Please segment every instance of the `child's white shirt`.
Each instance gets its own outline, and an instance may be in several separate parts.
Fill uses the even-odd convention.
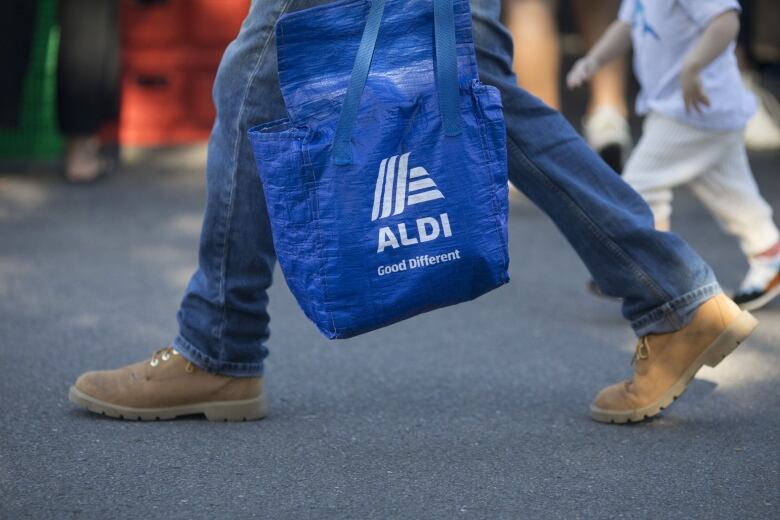
[[[654,112],[679,120],[697,127],[715,130],[737,130],[743,128],[756,109],[756,101],[752,94],[743,86],[737,65],[734,42],[700,73],[703,90],[710,100],[710,107],[703,107],[702,113],[686,112],[684,104],[680,78],[684,60],[713,19],[724,12],[741,9],[737,0],[622,0],[619,19],[632,25],[632,37],[634,52],[634,70],[642,89],[637,99],[636,109],[639,114]]]

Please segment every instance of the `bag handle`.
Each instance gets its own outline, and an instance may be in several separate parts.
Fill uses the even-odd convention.
[[[459,106],[459,85],[453,0],[433,0],[434,8],[434,31],[436,62],[436,78],[438,97],[445,135],[450,136],[459,135],[463,126]],[[334,162],[338,165],[349,165],[352,161],[352,153],[351,140],[359,106],[374,53],[385,5],[385,0],[371,0],[371,5],[355,61],[335,135],[333,148]]]

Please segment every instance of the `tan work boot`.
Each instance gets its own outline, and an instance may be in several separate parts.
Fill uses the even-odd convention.
[[[69,392],[70,401],[93,412],[121,419],[136,420],[157,420],[172,419],[183,415],[204,414],[210,421],[240,421],[260,419],[265,416],[265,403],[261,377],[239,378],[212,374],[202,370],[186,360],[173,347],[156,351],[150,359],[115,370],[88,372],[80,376]]]
[[[639,422],[657,415],[683,393],[688,384],[703,365],[715,367],[753,332],[758,323],[749,312],[743,311],[725,295],[721,294],[704,303],[697,311],[692,321],[685,328],[672,333],[646,336],[638,342],[633,362],[635,371],[633,379],[604,388],[596,397],[591,406],[592,419],[600,422],[617,423]]]

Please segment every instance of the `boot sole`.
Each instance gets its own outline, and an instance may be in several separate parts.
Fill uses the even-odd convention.
[[[734,351],[745,339],[749,337],[758,325],[758,321],[747,311],[742,311],[728,326],[701,354],[686,370],[682,375],[664,394],[651,404],[638,409],[626,411],[614,411],[604,409],[591,405],[591,416],[595,421],[607,423],[621,424],[641,422],[657,415],[681,396],[698,371],[705,365],[715,367],[726,357]]]
[[[91,412],[118,419],[140,421],[149,421],[170,420],[182,416],[203,414],[210,421],[248,421],[262,419],[266,414],[266,407],[264,393],[255,398],[243,400],[206,402],[180,406],[156,408],[138,408],[128,407],[112,404],[92,397],[71,385],[68,396],[71,402]]]

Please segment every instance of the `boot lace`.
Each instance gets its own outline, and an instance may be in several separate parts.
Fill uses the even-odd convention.
[[[149,363],[151,367],[158,367],[161,363],[166,362],[174,356],[178,356],[180,355],[178,351],[171,347],[165,347],[158,350],[153,354],[151,359]],[[194,371],[194,367],[192,363],[188,362],[185,368],[186,372],[190,373]]]
[[[631,363],[632,367],[638,360],[644,360],[648,359],[650,354],[649,345],[648,341],[646,336],[641,338],[638,342],[636,346],[635,352]]]

